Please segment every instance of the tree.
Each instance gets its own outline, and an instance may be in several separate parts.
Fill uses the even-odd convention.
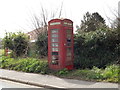
[[[5,48],[7,48],[13,51],[13,54],[15,57],[18,56],[16,57],[24,55],[27,53],[28,47],[28,40],[29,42],[27,35],[23,33],[19,32],[17,33],[6,33],[6,35],[3,40],[4,49]]]
[[[63,15],[62,14],[63,3],[62,1],[60,8],[54,9],[56,10],[49,11],[42,6],[41,7],[40,11],[41,9],[41,13],[38,15],[34,13],[33,15],[32,13],[30,20],[31,18],[31,21],[32,25],[31,25],[33,30],[37,30],[36,31],[35,33],[39,35],[41,32],[42,30],[44,32],[45,30],[45,34],[47,30],[47,28],[46,28],[48,24],[47,25],[48,21],[48,20],[53,19],[56,17],[59,18]],[[44,29],[45,26],[46,29]],[[43,28],[44,30],[41,29]]]
[[[32,25],[32,29],[33,27],[37,37],[36,39],[37,39],[35,43],[36,47],[35,45],[36,49],[36,53],[40,56],[38,57],[42,57],[47,56],[47,49],[48,45],[47,42],[48,44],[47,37],[47,27],[48,23],[47,25],[49,19],[53,19],[57,16],[58,17],[60,18],[62,14],[62,10],[63,4],[62,2],[60,9],[60,10],[57,9],[53,11],[53,9],[50,13],[50,10],[48,14],[48,12],[45,8],[41,7],[41,13],[39,15],[33,14],[31,18]],[[56,15],[57,13],[58,12],[59,12],[58,16]],[[32,47],[34,47],[33,45]]]
[[[48,49],[48,38],[46,34],[45,33],[41,34],[40,32],[40,36],[39,34],[36,42],[35,41],[36,48],[36,52],[39,56],[41,58],[45,57],[46,55],[47,57]]]
[[[99,29],[99,28],[104,26],[105,28],[106,24],[105,26],[105,21],[103,17],[100,15],[98,15],[100,14],[96,12],[91,14],[88,12],[83,16],[83,20],[81,20],[80,30],[79,28],[78,31],[79,33],[79,30],[90,32],[88,31],[94,31],[98,29]]]

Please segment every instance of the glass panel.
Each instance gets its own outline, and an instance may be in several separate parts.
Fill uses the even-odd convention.
[[[71,46],[71,38],[72,34],[71,30],[67,30],[67,46]]]
[[[67,43],[67,46],[71,46],[71,43]]]
[[[67,30],[67,33],[71,34],[72,32],[72,30]]]
[[[67,30],[67,38],[71,38],[72,34],[72,31],[71,30]]]
[[[69,39],[72,35],[68,33],[67,32],[67,36]]]
[[[53,48],[54,47],[58,47],[58,43],[52,43]]]
[[[52,51],[58,51],[58,48],[52,48]]]
[[[53,61],[52,59],[51,64],[56,65],[58,65],[58,61],[54,60]]]
[[[67,56],[71,56],[71,48],[67,48]]]
[[[52,56],[52,60],[58,60],[58,55],[54,55],[56,56]]]
[[[51,32],[54,33],[58,33],[58,30],[60,29],[51,29]]]
[[[58,42],[58,38],[52,38],[52,42]]]
[[[52,55],[58,55],[58,52],[52,52]]]
[[[51,64],[56,65],[58,65],[58,61],[59,59],[58,55],[53,55],[51,59],[52,59]],[[54,53],[56,53],[55,51]]]
[[[58,37],[58,34],[52,34],[52,37]]]
[[[67,41],[68,43],[71,42],[71,38],[67,38]]]
[[[71,61],[71,56],[67,56],[67,61]]]

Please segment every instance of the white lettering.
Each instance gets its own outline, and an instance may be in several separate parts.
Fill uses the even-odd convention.
[[[64,22],[65,25],[70,25],[71,27],[72,23],[70,23]]]
[[[50,25],[59,25],[61,23],[59,22],[53,22],[55,23],[50,23]]]

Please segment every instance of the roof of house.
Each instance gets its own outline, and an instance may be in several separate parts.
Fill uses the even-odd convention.
[[[31,42],[35,42],[36,39],[37,41],[37,38],[40,33],[45,33],[43,32],[47,31],[47,26],[43,27],[42,27],[38,29],[33,30],[27,33],[29,35]]]

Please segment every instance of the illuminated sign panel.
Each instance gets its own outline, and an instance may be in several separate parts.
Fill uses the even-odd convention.
[[[59,22],[52,22],[54,23],[50,23],[50,25],[58,25],[62,23]]]
[[[73,23],[64,22],[64,25],[68,25],[71,26],[72,24]]]

